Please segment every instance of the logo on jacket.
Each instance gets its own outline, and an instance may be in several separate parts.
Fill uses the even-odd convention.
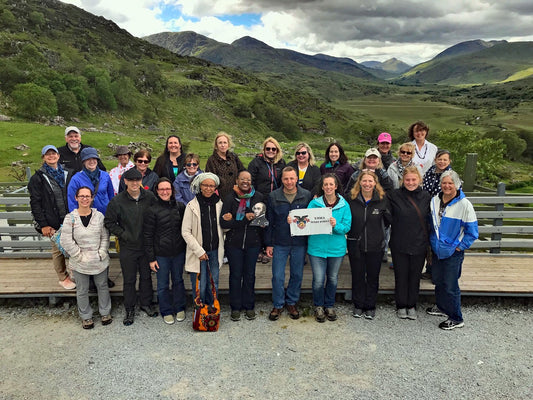
[[[307,215],[301,216],[297,216],[295,215],[293,219],[293,223],[296,223],[298,228],[303,229],[306,227],[307,222],[311,221],[310,220]]]

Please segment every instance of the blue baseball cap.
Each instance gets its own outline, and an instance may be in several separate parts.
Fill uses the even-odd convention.
[[[59,154],[58,149],[53,145],[47,145],[42,148],[41,155],[43,156],[50,150],[52,150]]]

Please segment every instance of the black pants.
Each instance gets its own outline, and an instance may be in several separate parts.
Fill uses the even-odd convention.
[[[348,241],[348,253],[350,262],[352,278],[352,300],[355,307],[364,310],[374,310],[376,306],[377,295],[379,287],[379,277],[383,252],[360,252],[359,258],[354,255],[357,253],[350,249],[350,241]]]
[[[415,307],[418,300],[421,274],[425,261],[425,254],[412,255],[398,252],[392,252],[392,256],[394,268],[395,282],[395,300],[397,309]]]
[[[151,275],[151,271],[149,267],[149,263],[145,252],[141,250],[134,250],[125,248],[121,248],[119,253],[120,257],[120,261],[123,278],[123,284],[124,306],[127,311],[131,311],[135,309],[136,299],[136,283],[137,273],[139,273],[139,301],[141,306],[149,306],[152,301],[153,292]]]

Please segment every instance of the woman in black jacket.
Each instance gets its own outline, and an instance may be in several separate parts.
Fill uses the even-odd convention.
[[[418,300],[420,279],[427,249],[429,243],[427,219],[429,212],[429,207],[431,198],[430,194],[421,188],[422,180],[419,169],[415,166],[409,166],[404,169],[401,187],[387,194],[392,214],[392,229],[390,243],[394,268],[395,282],[395,298],[398,318],[417,320],[416,305]]]
[[[295,152],[295,159],[287,164],[292,167],[297,171],[298,179],[298,185],[307,190],[314,196],[319,188],[318,188],[321,178],[320,168],[315,165],[315,158],[311,148],[306,142],[301,142],[296,145]]]
[[[240,320],[241,309],[245,310],[245,317],[250,320],[255,319],[255,297],[254,293],[256,261],[263,244],[263,226],[254,225],[253,221],[256,217],[253,210],[258,204],[263,202],[263,195],[255,190],[251,183],[252,181],[251,174],[247,171],[241,171],[238,175],[232,193],[228,195],[224,201],[221,213],[220,224],[223,229],[228,229],[225,240],[225,250],[229,263],[230,272],[229,283],[231,318],[234,322]]]
[[[186,296],[183,278],[183,271],[185,260],[185,252],[186,246],[181,234],[182,221],[185,208],[183,203],[175,201],[174,188],[169,178],[162,177],[155,186],[155,191],[157,195],[157,201],[144,213],[144,245],[150,265],[151,270],[157,273],[157,291],[160,311],[165,323],[173,324],[175,319],[179,322],[185,319]],[[172,288],[169,287],[171,277]]]
[[[272,137],[268,137],[263,143],[262,148],[262,152],[255,157],[248,165],[248,170],[252,177],[252,184],[258,193],[259,191],[266,198],[269,194],[271,192],[281,187],[281,172],[286,165],[281,147],[276,139]]]
[[[361,171],[350,193],[349,203],[352,215],[352,223],[351,228],[347,235],[348,243],[348,252],[352,276],[352,298],[354,305],[353,317],[360,318],[373,319],[375,315],[375,308],[379,284],[379,275],[381,267],[381,261],[385,245],[385,228],[389,226],[391,218],[384,190],[379,183],[377,175],[371,171]]]
[[[60,156],[57,148],[52,145],[47,145],[43,147],[41,152],[43,161],[42,165],[30,179],[28,186],[28,190],[30,194],[30,204],[31,210],[36,227],[36,230],[44,236],[50,238],[60,227],[68,211],[67,188],[69,182],[73,171],[65,169],[58,163]],[[59,284],[65,289],[70,290],[75,289],[76,285],[70,278],[66,268],[65,258],[55,243],[52,242],[52,261],[59,280]]]

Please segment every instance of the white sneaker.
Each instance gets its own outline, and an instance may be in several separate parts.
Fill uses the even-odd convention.
[[[174,316],[170,314],[171,315],[165,315],[163,318],[164,322],[169,325],[175,324],[174,323]]]
[[[417,313],[415,308],[413,307],[407,309],[407,318],[411,320],[416,320],[417,318]]]
[[[76,288],[76,284],[75,283],[71,281],[69,277],[68,276],[65,280],[61,281],[59,281],[60,286],[67,290],[71,290]]]
[[[185,311],[181,311],[176,314],[176,321],[181,322],[185,320]]]

